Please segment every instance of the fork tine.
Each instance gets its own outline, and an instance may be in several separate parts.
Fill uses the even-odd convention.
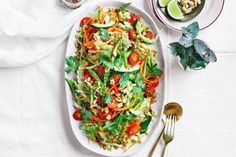
[[[164,134],[167,135],[168,133],[170,121],[170,115],[168,115],[166,119],[165,129],[164,130]]]
[[[175,127],[176,116],[175,118],[174,114],[171,119],[171,127],[170,134],[173,138],[174,137]]]

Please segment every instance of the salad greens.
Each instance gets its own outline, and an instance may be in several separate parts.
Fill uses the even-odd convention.
[[[66,62],[67,66],[65,72],[74,74],[67,75],[71,77],[65,79],[71,90],[75,104],[75,111],[73,114],[74,119],[80,121],[80,127],[89,140],[97,142],[103,149],[109,150],[121,148],[127,149],[136,143],[140,142],[142,137],[148,132],[149,125],[153,119],[154,113],[150,105],[156,100],[156,89],[158,88],[159,82],[162,76],[162,72],[158,65],[156,52],[152,44],[156,39],[155,35],[149,27],[142,22],[139,15],[129,12],[128,7],[131,3],[126,3],[119,8],[106,10],[100,6],[92,17],[84,17],[81,21],[77,32],[75,45],[76,49],[76,56],[70,56],[66,58]]]

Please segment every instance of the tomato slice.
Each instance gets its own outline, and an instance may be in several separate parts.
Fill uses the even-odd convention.
[[[98,113],[99,117],[103,118],[101,119],[106,119],[107,115],[108,115],[112,116],[112,112],[113,111],[109,110],[109,113],[106,113],[104,110],[103,112],[101,108],[99,111],[98,109]]]
[[[76,109],[76,110],[73,114],[73,118],[78,121],[81,120],[82,116],[81,118],[81,111],[80,113],[81,110],[80,109]]]
[[[100,95],[97,100],[97,104],[100,106],[104,105],[103,104],[103,99]]]
[[[103,79],[104,78],[105,70],[104,66],[100,64],[101,65],[96,66],[94,69],[94,70],[100,77],[101,78]]]
[[[140,16],[139,16],[135,14],[131,14],[131,17],[129,21],[131,24],[131,25],[135,25],[133,24],[138,20],[140,20]]]
[[[84,17],[80,22],[80,23],[81,28],[84,24],[86,24],[90,25],[92,22],[93,21],[92,18],[88,17]]]
[[[133,41],[136,39],[136,33],[134,29],[130,29],[128,33],[129,39]]]
[[[128,63],[132,66],[136,66],[134,65],[140,64],[140,61],[138,53],[134,52],[133,52],[129,55],[128,59]]]
[[[92,79],[91,75],[90,74],[86,68],[83,72],[84,76],[84,80],[85,78],[87,81],[88,78]]]
[[[154,37],[154,33],[152,31],[148,30],[144,32],[146,37],[150,39],[153,39]]]
[[[139,121],[134,121],[128,126],[127,126],[126,130],[126,134],[129,136],[135,135],[136,134],[141,130],[140,123]]]
[[[157,76],[153,76],[148,79],[149,80],[153,83],[149,84],[155,88],[157,88],[159,84],[159,77]]]

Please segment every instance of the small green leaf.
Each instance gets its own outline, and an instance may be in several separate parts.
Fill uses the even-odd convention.
[[[173,55],[177,56],[182,54],[185,53],[185,49],[180,43],[176,42],[172,43],[169,44],[169,48],[171,51],[172,55]]]
[[[118,9],[122,12],[126,11],[128,7],[131,3],[126,3],[122,5],[122,6]]]
[[[124,86],[129,80],[130,73],[127,72],[123,74],[119,82],[120,84],[120,86]]]
[[[102,39],[108,41],[106,40],[110,40],[110,36],[106,29],[100,29],[99,32],[99,34],[101,38]]]
[[[86,121],[91,119],[92,115],[92,113],[88,110],[87,109],[84,105],[81,110],[82,116],[82,121]]]
[[[105,98],[105,103],[108,104],[110,103],[112,98],[112,94],[108,94]]]
[[[185,36],[187,38],[192,38],[192,39],[196,37],[197,37],[199,30],[199,26],[198,22],[195,22],[191,24],[186,27],[182,27],[182,31],[183,35],[181,36]]]
[[[145,120],[144,121],[140,123],[141,130],[140,133],[143,134],[141,133],[146,133],[149,125],[152,119],[152,117],[151,116],[147,116]]]
[[[157,64],[155,64],[150,68],[150,72],[149,72],[151,75],[160,76],[162,75],[162,71],[157,67]]]
[[[75,72],[78,68],[80,66],[80,62],[74,57],[72,56],[67,57],[65,60],[65,64],[66,62],[67,66],[65,70],[67,73]]]

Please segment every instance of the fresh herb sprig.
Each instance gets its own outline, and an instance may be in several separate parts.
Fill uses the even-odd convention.
[[[211,62],[216,62],[217,60],[215,53],[213,52],[203,40],[197,39],[196,38],[198,34],[199,30],[199,26],[197,22],[195,22],[187,26],[182,28],[182,35],[178,42],[174,42],[169,44],[169,47],[171,51],[172,55],[180,57],[180,62],[184,69],[185,70],[186,70],[188,66],[190,69],[201,69],[206,68],[207,65]]]

